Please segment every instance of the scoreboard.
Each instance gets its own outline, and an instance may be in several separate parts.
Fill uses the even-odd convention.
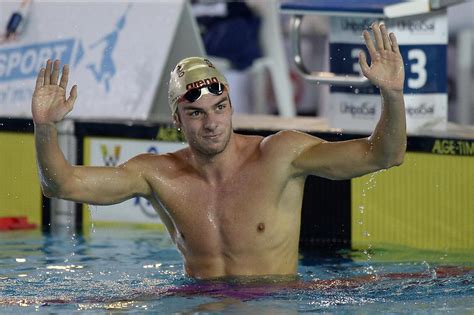
[[[383,20],[389,31],[396,34],[405,67],[405,80],[404,89],[408,131],[414,131],[425,128],[442,130],[446,128],[447,116],[447,76],[446,61],[448,34],[447,25],[447,16],[445,11],[413,17]],[[380,116],[381,106],[379,91],[375,86],[360,88],[349,86],[331,86],[330,109],[330,125],[337,128],[348,128],[352,130],[370,131],[374,128]],[[375,18],[341,17],[331,17],[330,50],[330,68],[332,72],[339,74],[361,74],[358,58],[360,50],[364,50],[369,58],[361,33],[373,23]]]

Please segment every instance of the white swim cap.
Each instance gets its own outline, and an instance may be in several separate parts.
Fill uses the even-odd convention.
[[[169,104],[172,114],[173,114],[177,111],[178,99],[190,89],[197,88],[217,82],[224,84],[228,88],[228,83],[224,76],[222,75],[208,59],[200,57],[189,57],[180,61],[170,74],[170,77],[168,93]]]

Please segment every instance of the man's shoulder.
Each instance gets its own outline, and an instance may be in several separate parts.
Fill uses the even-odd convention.
[[[313,140],[317,139],[303,132],[295,130],[282,130],[265,138],[262,144],[267,146],[281,148],[283,149],[289,146],[301,145],[310,141],[315,141]]]
[[[152,167],[155,169],[163,167],[168,167],[174,164],[174,165],[178,164],[184,160],[187,153],[187,148],[186,148],[170,153],[159,154],[153,153],[145,153],[139,154],[134,157],[127,162],[127,164],[133,164],[138,165],[142,167]]]
[[[289,158],[293,158],[310,146],[314,145],[324,140],[313,136],[303,132],[295,130],[283,130],[276,133],[265,138],[262,142],[262,151],[267,152],[272,155],[285,156]]]

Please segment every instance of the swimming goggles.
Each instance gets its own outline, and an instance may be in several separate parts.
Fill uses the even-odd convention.
[[[193,88],[187,91],[181,98],[181,100],[185,100],[191,103],[194,102],[199,99],[202,95],[206,94],[208,93],[203,93],[200,91],[204,88],[206,88],[209,94],[210,93],[211,93],[215,95],[220,95],[223,93],[224,89],[224,84],[216,82],[217,83],[213,83],[197,88]]]

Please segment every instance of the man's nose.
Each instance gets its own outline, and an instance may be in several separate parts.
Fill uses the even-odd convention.
[[[208,130],[214,130],[217,128],[218,124],[217,117],[212,113],[208,113],[206,116],[205,123],[204,127]]]

